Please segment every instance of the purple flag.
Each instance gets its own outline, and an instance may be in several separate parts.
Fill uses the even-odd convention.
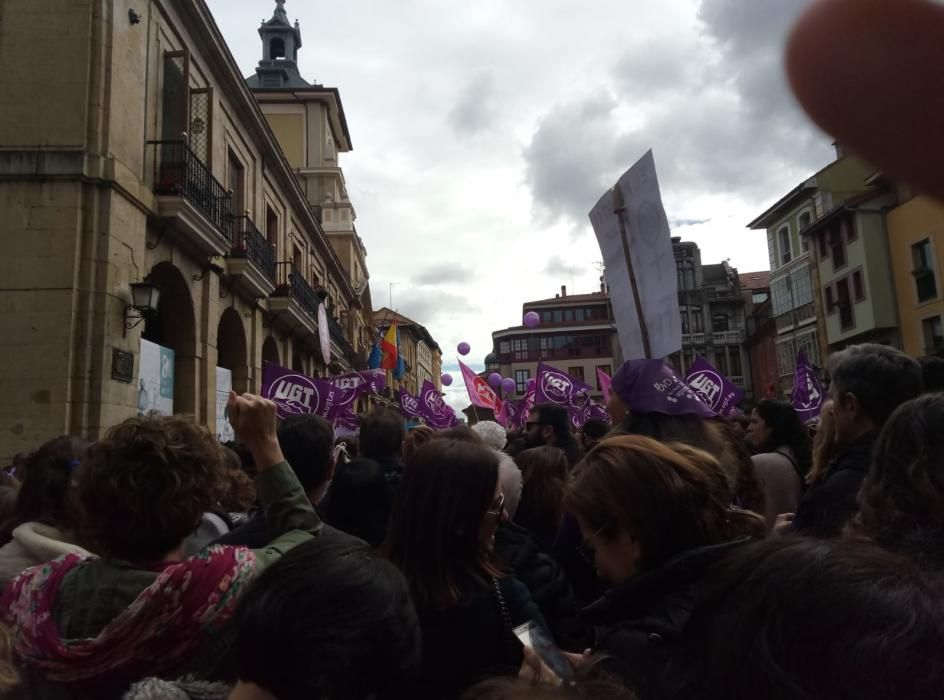
[[[825,400],[825,392],[813,367],[809,362],[805,351],[801,349],[797,356],[794,381],[794,388],[792,396],[792,404],[800,419],[805,424],[815,423],[819,418],[822,406]]]
[[[714,367],[699,355],[696,359],[685,379],[685,383],[694,391],[696,396],[721,416],[729,416],[737,409],[737,405],[744,397],[744,392]]]
[[[426,379],[422,387],[419,398],[419,409],[421,417],[426,420],[428,425],[436,429],[444,429],[458,426],[458,420],[453,409],[446,404],[442,396],[430,381]]]
[[[536,404],[542,404],[549,403],[559,405],[567,409],[572,426],[578,430],[586,422],[592,388],[582,381],[545,363],[539,363],[536,386]]]
[[[505,402],[509,404],[507,429],[520,431],[525,429],[530,413],[535,404],[535,390],[532,388],[526,392],[522,398],[517,400],[509,399]]]
[[[339,405],[341,390],[325,380],[312,378],[295,371],[270,363],[265,363],[263,370],[262,396],[277,403],[279,417],[283,419],[293,415],[315,414],[332,421],[343,405]]]
[[[419,409],[421,409],[419,400],[401,387],[398,394],[399,404],[403,415],[408,418],[422,418],[426,415]]]
[[[349,436],[355,434],[359,429],[360,425],[360,421],[358,417],[350,406],[342,409],[336,416],[334,420],[335,431],[337,436]]]
[[[674,369],[661,360],[633,360],[625,362],[613,376],[611,391],[619,397],[631,411],[643,413],[660,413],[670,415],[695,415],[705,418],[716,418],[716,413],[696,396],[693,390],[678,377]]]
[[[386,386],[386,371],[381,369],[354,372],[327,378],[326,381],[338,389],[337,402],[339,411],[346,407],[352,406],[358,397],[368,393],[380,393]]]

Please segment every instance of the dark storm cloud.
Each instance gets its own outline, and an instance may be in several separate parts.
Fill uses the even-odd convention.
[[[830,155],[827,140],[813,128],[795,105],[787,88],[781,61],[783,40],[791,22],[805,2],[798,0],[703,0],[699,11],[702,31],[687,47],[654,40],[629,46],[612,66],[613,92],[602,90],[568,104],[555,106],[540,118],[530,143],[525,148],[526,178],[540,219],[553,220],[563,217],[584,225],[587,213],[607,187],[648,149],[653,148],[663,193],[675,201],[702,194],[728,194],[761,201],[826,163]]]

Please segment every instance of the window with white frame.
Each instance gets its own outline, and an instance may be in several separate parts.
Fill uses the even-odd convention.
[[[795,365],[795,358],[794,347],[792,338],[788,338],[777,342],[777,353],[778,369],[780,377],[786,377],[790,376],[794,373]]]
[[[925,349],[925,354],[932,354],[944,351],[944,327],[941,316],[936,316],[922,320],[922,328],[924,337]]]
[[[813,295],[811,274],[809,266],[804,266],[791,273],[791,278],[793,297],[794,308],[813,303]]]
[[[812,224],[812,215],[810,211],[802,212],[798,219],[798,225],[800,236],[801,249],[805,254],[809,249],[809,238],[803,234],[803,231]]]
[[[781,264],[784,265],[792,261],[792,244],[789,226],[783,226],[778,231],[777,237],[779,246],[780,258]]]

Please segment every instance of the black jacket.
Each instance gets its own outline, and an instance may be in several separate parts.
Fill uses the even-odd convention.
[[[566,456],[571,470],[584,458],[584,451],[572,436],[568,434],[566,440],[556,442],[553,446],[562,450]]]
[[[878,434],[874,432],[864,435],[843,451],[832,463],[824,480],[806,492],[800,502],[791,528],[799,534],[825,538],[838,537],[847,523],[858,511],[857,497],[870,466],[873,446]]]
[[[606,654],[626,683],[642,697],[651,697],[660,686],[663,673],[694,605],[698,588],[708,569],[736,548],[748,542],[748,537],[733,542],[701,548],[684,553],[657,569],[640,573],[625,583],[613,588],[597,601],[582,611],[582,620],[597,627],[597,642],[593,651]]]
[[[506,623],[493,588],[478,582],[466,585],[468,592],[459,604],[445,611],[418,610],[423,642],[423,654],[421,662],[418,697],[427,700],[457,697],[477,682],[499,675],[516,675],[523,659],[522,646]],[[499,581],[513,627],[533,620],[547,628],[542,617],[523,584],[511,577]]]
[[[212,543],[214,545],[241,546],[253,549],[262,549],[266,547],[275,539],[269,527],[262,509],[258,509],[247,523],[223,535]],[[353,541],[362,542],[359,539],[325,524],[322,527],[322,536],[333,536],[349,538]]]
[[[546,551],[542,549],[528,530],[514,523],[501,521],[496,532],[494,551],[503,568],[525,585],[545,619],[556,642],[561,648],[578,653],[587,648],[592,640],[588,630],[580,623],[578,605],[569,581],[555,559]]]

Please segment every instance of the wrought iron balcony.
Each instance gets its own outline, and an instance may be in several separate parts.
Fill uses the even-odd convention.
[[[360,362],[361,358],[359,354],[355,351],[345,335],[342,326],[332,317],[328,315],[328,322],[331,340],[341,354],[354,369],[363,369]]]
[[[248,216],[233,217],[232,226],[233,237],[231,255],[236,258],[244,258],[253,263],[270,281],[275,282],[276,274],[276,261],[274,248],[261,233]]]
[[[213,175],[209,169],[184,141],[150,141],[155,150],[154,165],[154,193],[160,197],[172,201],[160,203],[160,215],[181,220],[183,228],[192,232],[200,248],[212,253],[227,253],[232,241],[231,195]],[[180,203],[185,202],[203,217],[210,224],[201,226],[190,215],[190,211]]]
[[[290,262],[276,263],[276,289],[272,296],[288,297],[296,301],[316,322],[318,309],[321,300],[314,290],[304,278],[303,274]]]

